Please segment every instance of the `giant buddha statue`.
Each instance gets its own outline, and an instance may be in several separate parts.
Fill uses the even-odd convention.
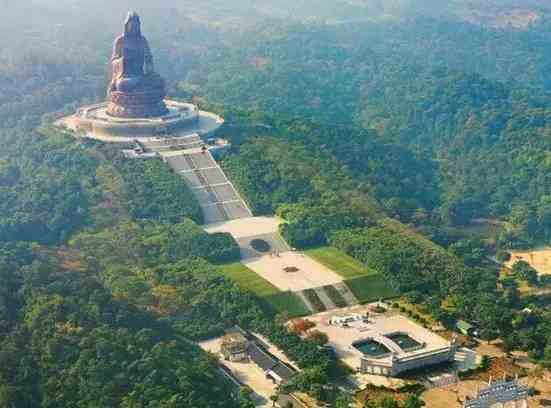
[[[141,33],[141,26],[140,17],[135,13],[129,13],[124,26],[124,33],[115,40],[112,59],[112,79],[108,91],[108,115],[120,118],[144,118],[162,116],[168,112],[164,100],[166,93],[164,80],[154,70],[153,58],[147,40]]]

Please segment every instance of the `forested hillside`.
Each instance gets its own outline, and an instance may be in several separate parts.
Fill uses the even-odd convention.
[[[507,349],[519,348],[528,352],[532,358],[548,365],[551,357],[548,338],[550,332],[548,302],[547,298],[520,298],[518,282],[513,278],[502,278],[495,264],[487,259],[490,250],[480,240],[464,239],[447,243],[448,247],[443,248],[399,222],[389,219],[379,203],[370,197],[369,190],[360,180],[354,178],[348,167],[335,167],[339,161],[327,148],[317,143],[312,143],[306,134],[315,135],[307,125],[299,126],[294,121],[292,126],[279,125],[269,130],[256,128],[237,131],[237,126],[227,132],[235,141],[234,152],[223,161],[223,165],[238,188],[247,198],[251,207],[260,213],[275,212],[286,220],[280,230],[291,245],[301,249],[331,244],[363,263],[369,268],[383,274],[387,282],[408,299],[450,327],[460,318],[476,321],[480,328],[482,337],[489,340],[501,337],[505,342]],[[523,318],[523,307],[534,307],[534,312],[530,319]],[[238,123],[255,123],[254,115],[248,119],[240,118]]]
[[[288,387],[309,391],[311,386],[324,383],[338,372],[334,360],[315,345],[287,332],[275,319],[271,308],[224,277],[214,264],[239,260],[239,248],[228,234],[207,234],[191,219],[198,217],[197,204],[181,180],[160,162],[129,163],[121,159],[119,149],[95,143],[83,143],[49,128],[38,134],[18,132],[22,144],[9,150],[18,153],[5,156],[5,193],[14,195],[2,215],[3,230],[0,238],[1,336],[0,402],[2,406],[78,407],[83,405],[132,407],[137,406],[251,407],[247,394],[237,395],[219,373],[214,360],[190,342],[217,335],[235,324],[261,332],[304,368],[304,375]],[[188,205],[174,206],[175,201]]]
[[[227,50],[225,58],[231,61],[225,70],[192,71],[182,89],[196,89],[195,83],[212,100],[243,106],[258,110],[283,123],[299,118],[312,122],[310,129],[321,128],[316,142],[333,153],[358,178],[365,182],[367,189],[389,212],[404,221],[424,224],[462,226],[478,218],[494,218],[510,222],[501,239],[502,246],[524,246],[547,241],[550,236],[551,171],[548,154],[550,144],[547,106],[551,101],[541,82],[536,89],[522,80],[521,67],[499,67],[520,74],[514,78],[488,79],[480,74],[495,68],[480,69],[473,63],[467,72],[460,70],[461,64],[450,64],[460,56],[429,58],[422,62],[412,51],[421,53],[421,43],[399,46],[400,29],[385,39],[395,38],[396,48],[369,39],[373,27],[353,26],[349,28],[293,26],[280,36],[267,29],[264,38],[250,42],[248,47]],[[431,30],[431,35],[457,33],[457,29],[428,22],[417,30]],[[529,59],[523,59],[523,72],[532,67],[533,54],[513,48]],[[545,35],[548,25],[544,22],[534,28],[533,34]],[[457,49],[481,50],[484,44],[480,43]],[[521,44],[535,46],[531,39],[524,39]],[[539,47],[537,52],[547,55],[546,47]],[[490,56],[487,61],[503,61]],[[414,34],[423,35],[406,25]]]
[[[168,2],[166,8],[153,7],[149,1],[138,5],[151,14],[147,29],[158,52],[158,70],[168,78],[170,94],[191,99],[224,115],[227,121],[220,134],[233,142],[233,150],[221,163],[256,214],[279,214],[287,221],[281,232],[297,249],[331,244],[380,272],[395,289],[447,325],[463,317],[477,322],[485,339],[503,338],[507,350],[522,349],[536,362],[551,365],[549,295],[520,296],[519,282],[534,272],[521,270],[511,277],[500,276],[495,264],[486,259],[496,248],[481,241],[450,235],[448,227],[463,227],[476,218],[491,218],[505,226],[496,245],[501,248],[549,243],[551,235],[551,137],[549,120],[550,24],[543,6],[530,4],[540,17],[521,29],[470,22],[454,7],[407,14],[411,2],[349,2],[336,13],[334,3],[313,12],[309,2],[292,2],[296,11],[291,22],[273,2],[239,3],[234,9],[217,1],[207,1],[201,13],[188,13],[191,2]],[[202,220],[197,203],[180,179],[159,161],[128,163],[110,146],[77,140],[49,126],[58,113],[71,111],[80,104],[104,99],[111,42],[129,3],[104,1],[90,8],[84,2],[33,2],[35,9],[9,4],[0,35],[0,406],[251,407],[248,395],[235,395],[216,369],[215,361],[192,344],[237,323],[264,334],[305,370],[289,386],[325,398],[323,386],[341,373],[332,355],[288,332],[270,306],[224,277],[217,265],[239,259],[237,244],[228,234],[206,234],[198,225]],[[359,21],[350,18],[366,10],[385,14]],[[219,10],[210,21],[208,10]]]

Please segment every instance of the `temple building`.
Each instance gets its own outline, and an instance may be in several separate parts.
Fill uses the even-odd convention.
[[[226,360],[234,362],[248,361],[249,357],[248,352],[249,342],[242,332],[237,330],[232,331],[228,331],[222,340],[221,345],[221,349],[220,351],[224,358]]]

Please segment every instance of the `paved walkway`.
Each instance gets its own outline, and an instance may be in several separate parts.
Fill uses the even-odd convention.
[[[233,185],[228,179],[209,151],[197,147],[197,134],[195,137],[191,137],[187,143],[180,138],[172,139],[172,146],[170,139],[163,141],[147,142],[143,143],[148,150],[157,152],[163,159],[176,173],[180,175],[196,197],[201,207],[205,223],[209,224],[238,219],[252,217],[252,213]]]
[[[330,285],[341,282],[342,278],[337,274],[323,265],[301,253],[291,251],[275,255],[266,255],[258,258],[246,259],[242,261],[246,266],[281,290],[284,291],[290,290],[295,292]]]
[[[337,307],[334,303],[329,297],[323,288],[324,287],[319,287],[314,289],[320,300],[324,305],[326,310],[331,310],[337,308]]]
[[[306,289],[317,289],[318,295],[328,310],[337,307],[321,287],[336,284],[344,285],[340,276],[325,266],[313,259],[291,249],[279,233],[279,225],[284,221],[276,217],[255,217],[209,151],[201,148],[201,138],[197,135],[184,135],[176,138],[148,140],[141,143],[145,150],[158,153],[163,159],[176,173],[180,174],[185,183],[189,186],[201,206],[206,224],[204,228],[208,233],[223,232],[229,233],[235,238],[241,249],[242,263],[282,291],[300,292]],[[268,251],[260,252],[251,245],[254,240],[262,240],[268,244]]]
[[[341,282],[333,285],[339,292],[342,295],[346,302],[348,306],[353,306],[358,304],[359,302],[355,296],[344,282]]]

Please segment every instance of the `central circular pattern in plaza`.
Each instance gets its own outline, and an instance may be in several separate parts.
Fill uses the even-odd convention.
[[[258,252],[263,253],[268,253],[271,249],[271,248],[270,244],[266,241],[262,239],[253,239],[250,244],[252,248]]]

